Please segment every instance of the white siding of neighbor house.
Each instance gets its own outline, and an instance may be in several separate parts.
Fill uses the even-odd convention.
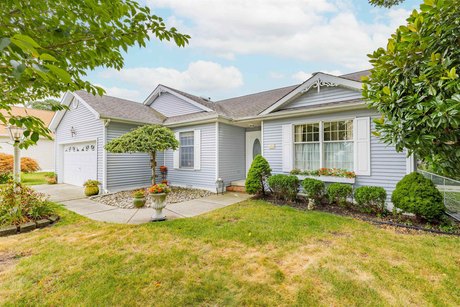
[[[132,189],[149,186],[151,183],[151,177],[150,158],[147,153],[126,153],[120,154],[107,152],[107,188],[109,192]],[[137,125],[115,122],[110,122],[107,128],[107,142],[123,135],[138,127]],[[158,163],[161,163],[161,160],[157,159]]]
[[[330,87],[322,86],[318,94],[317,88],[312,87],[309,91],[302,95],[297,98],[288,104],[279,109],[288,109],[304,107],[309,105],[327,103],[334,102],[343,101],[362,98],[361,92],[359,91],[337,86],[338,87]]]
[[[219,133],[218,137],[219,141],[219,156],[218,154],[219,166],[218,177],[222,178],[226,185],[230,185],[231,181],[241,180],[245,178],[245,137],[245,129],[243,128],[219,123]]]
[[[196,130],[201,130],[201,166],[200,170],[186,169],[173,169],[173,151],[169,150],[165,152],[164,163],[168,168],[168,180],[172,186],[181,186],[193,188],[200,188],[207,189],[211,191],[215,191],[216,171],[216,124],[211,122],[210,124],[194,125],[185,127],[175,128],[171,129],[175,132],[191,131]]]
[[[63,147],[60,143],[73,143],[91,141],[97,141],[97,163],[98,167],[97,172],[97,180],[102,182],[103,178],[103,125],[102,121],[96,118],[95,114],[90,111],[84,104],[78,102],[78,107],[75,109],[71,107],[69,111],[68,109],[56,129],[55,137],[56,169],[59,182],[61,182],[63,173],[62,167],[62,163],[59,163],[63,156]],[[72,138],[71,131],[71,127],[74,127],[76,134]]]
[[[40,138],[36,145],[31,146],[27,149],[21,150],[21,157],[29,157],[37,161],[39,165],[41,171],[55,171],[55,147],[54,140],[49,140],[44,138]],[[0,136],[0,153],[5,153],[13,155],[14,151],[14,147],[12,144],[9,136]]]
[[[371,176],[358,175],[356,179],[355,187],[365,185],[372,185],[384,187],[388,194],[388,200],[390,200],[391,194],[396,184],[406,173],[406,157],[405,153],[398,153],[394,148],[381,143],[377,137],[371,135],[370,150]],[[307,122],[313,122],[323,120],[328,120],[351,119],[355,117],[368,116],[376,116],[376,114],[369,110],[360,110],[358,111],[350,111],[324,115],[316,115],[273,120],[264,120],[263,125],[263,154],[271,166],[273,173],[283,173],[282,168],[282,124],[301,124]],[[372,130],[375,125],[372,124]]]
[[[194,113],[204,111],[200,108],[173,95],[164,91],[159,97],[155,99],[151,106],[153,108],[157,111],[166,116],[169,117],[182,115]]]

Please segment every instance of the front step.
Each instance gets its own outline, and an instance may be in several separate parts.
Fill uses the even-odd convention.
[[[239,181],[235,181],[231,182],[231,185],[227,187],[226,188],[227,191],[236,192],[245,192],[245,180],[237,180]]]

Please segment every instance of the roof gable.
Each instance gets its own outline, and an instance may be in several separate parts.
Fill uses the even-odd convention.
[[[362,87],[361,82],[356,81],[343,78],[323,73],[315,73],[313,76],[287,94],[269,107],[262,111],[259,115],[266,115],[275,111],[282,109],[288,104],[293,102],[300,96],[312,90],[321,91],[321,88],[330,87],[339,87],[344,88],[358,92],[360,92]],[[325,103],[322,101],[318,103]]]

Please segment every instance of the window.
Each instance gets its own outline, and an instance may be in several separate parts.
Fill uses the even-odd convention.
[[[193,168],[194,166],[194,133],[195,132],[192,131],[188,132],[181,132],[179,135],[180,146],[179,150],[180,160],[179,158],[180,164],[180,168]]]
[[[346,120],[344,121],[325,122],[308,124],[296,125],[294,133],[294,167],[303,170],[313,170],[321,167],[332,168],[337,168],[353,170],[353,120]]]
[[[295,147],[295,168],[305,170],[318,169],[320,166],[320,131],[319,122],[314,124],[309,124],[299,125],[295,126],[295,133],[294,137]]]

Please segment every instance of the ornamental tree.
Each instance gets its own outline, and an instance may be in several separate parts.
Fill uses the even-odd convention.
[[[146,125],[140,127],[112,140],[105,145],[106,150],[113,153],[148,153],[150,156],[152,179],[152,184],[155,184],[156,176],[156,153],[159,151],[164,151],[170,149],[177,150],[179,143],[171,129],[158,125]]]
[[[388,41],[386,48],[380,48],[368,57],[373,67],[370,77],[364,80],[363,96],[369,101],[369,105],[376,108],[383,116],[376,121],[376,134],[386,143],[395,145],[397,150],[401,151],[405,148],[430,165],[437,171],[454,176],[459,173],[460,157],[460,79],[458,73],[460,69],[460,0],[425,0],[419,11],[414,10],[407,20],[407,25],[400,26]]]
[[[123,53],[133,46],[145,47],[147,42],[151,38],[170,41],[181,47],[188,43],[189,36],[180,33],[174,28],[167,29],[162,19],[152,13],[148,7],[142,6],[133,0],[87,0],[83,1],[63,0],[2,0],[0,4],[0,84],[0,108],[7,111],[7,116],[0,114],[0,122],[27,128],[24,134],[26,139],[20,146],[24,148],[37,142],[40,135],[50,138],[50,132],[42,121],[32,116],[13,116],[9,113],[12,105],[25,105],[34,101],[42,101],[50,97],[58,97],[65,91],[85,90],[93,94],[104,94],[103,89],[85,80],[86,72],[99,67],[111,68],[119,70],[124,66]],[[65,107],[53,103],[51,108],[56,111]]]

